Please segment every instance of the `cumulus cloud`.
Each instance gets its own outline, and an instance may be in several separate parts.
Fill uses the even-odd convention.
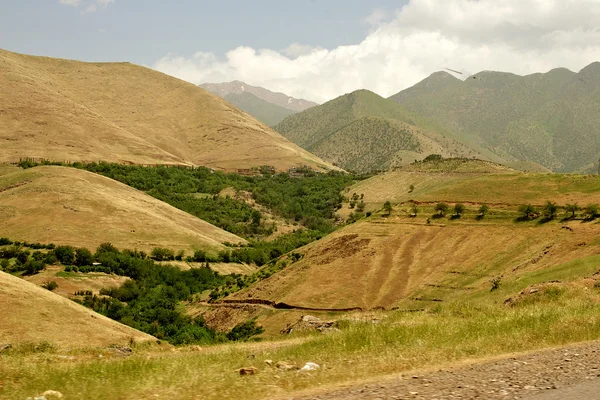
[[[240,80],[294,96],[322,102],[360,88],[370,89],[384,96],[388,96],[414,84],[436,71],[448,68],[470,73],[486,70],[496,70],[524,74],[547,71],[556,67],[565,67],[577,71],[592,62],[600,60],[600,1],[595,0],[447,0],[411,0],[386,22],[376,12],[365,18],[378,26],[363,41],[354,45],[325,49],[294,45],[283,51],[240,47],[230,50],[223,58],[208,52],[199,52],[189,57],[168,54],[153,65],[155,69],[194,83]]]
[[[81,2],[81,0],[60,0],[60,4],[65,5],[77,7]]]
[[[66,5],[76,7],[83,6],[81,13],[82,15],[96,12],[100,6],[101,7],[106,8],[109,4],[114,3],[115,0],[93,0],[86,2],[82,2],[82,0],[59,0],[60,5]]]

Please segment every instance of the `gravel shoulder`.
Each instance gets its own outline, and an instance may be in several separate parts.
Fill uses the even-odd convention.
[[[516,355],[505,358],[442,369],[421,373],[405,373],[369,383],[296,396],[287,396],[289,400],[378,399],[511,399],[542,400],[589,399],[600,398],[600,342],[588,342],[566,347]]]

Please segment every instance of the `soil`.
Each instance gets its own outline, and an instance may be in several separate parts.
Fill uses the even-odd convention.
[[[594,392],[597,396],[600,385],[600,342],[589,342],[568,347],[512,356],[507,358],[421,373],[406,373],[376,382],[326,391],[320,393],[286,398],[298,400],[324,400],[343,399],[347,400],[368,399],[527,399],[535,400],[566,399],[592,399],[587,395]]]

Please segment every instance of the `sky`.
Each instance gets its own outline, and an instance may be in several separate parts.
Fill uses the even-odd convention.
[[[594,61],[600,61],[600,0],[237,0],[0,0],[0,48],[23,53],[91,61],[126,61],[147,66],[196,84],[237,80],[314,101],[323,102],[357,89],[365,88],[384,96],[389,96],[418,82],[434,72],[448,68],[462,72],[464,77],[486,69],[525,74],[547,71],[558,66],[577,71]]]

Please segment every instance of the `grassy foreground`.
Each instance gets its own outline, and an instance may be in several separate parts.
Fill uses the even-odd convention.
[[[34,352],[28,348],[18,347],[0,355],[0,398],[27,398],[51,389],[61,391],[66,398],[125,399],[166,398],[201,399],[255,399],[282,396],[291,392],[423,368],[438,367],[467,359],[482,358],[506,353],[543,348],[581,341],[600,339],[600,291],[591,278],[553,286],[548,284],[532,295],[518,299],[510,307],[497,300],[505,290],[513,291],[514,287],[498,290],[486,301],[441,304],[423,313],[390,312],[363,316],[356,314],[341,322],[341,332],[324,335],[314,335],[277,342],[251,343],[203,348],[183,348],[172,350],[161,347],[137,347],[131,357],[112,357],[104,350],[91,350],[68,353],[56,351]],[[263,362],[267,360],[294,362],[300,366],[309,361],[319,363],[323,368],[314,372],[285,372],[269,367]],[[257,366],[260,372],[254,376],[240,377],[236,369],[245,366]],[[378,323],[373,323],[373,317],[380,319]]]

